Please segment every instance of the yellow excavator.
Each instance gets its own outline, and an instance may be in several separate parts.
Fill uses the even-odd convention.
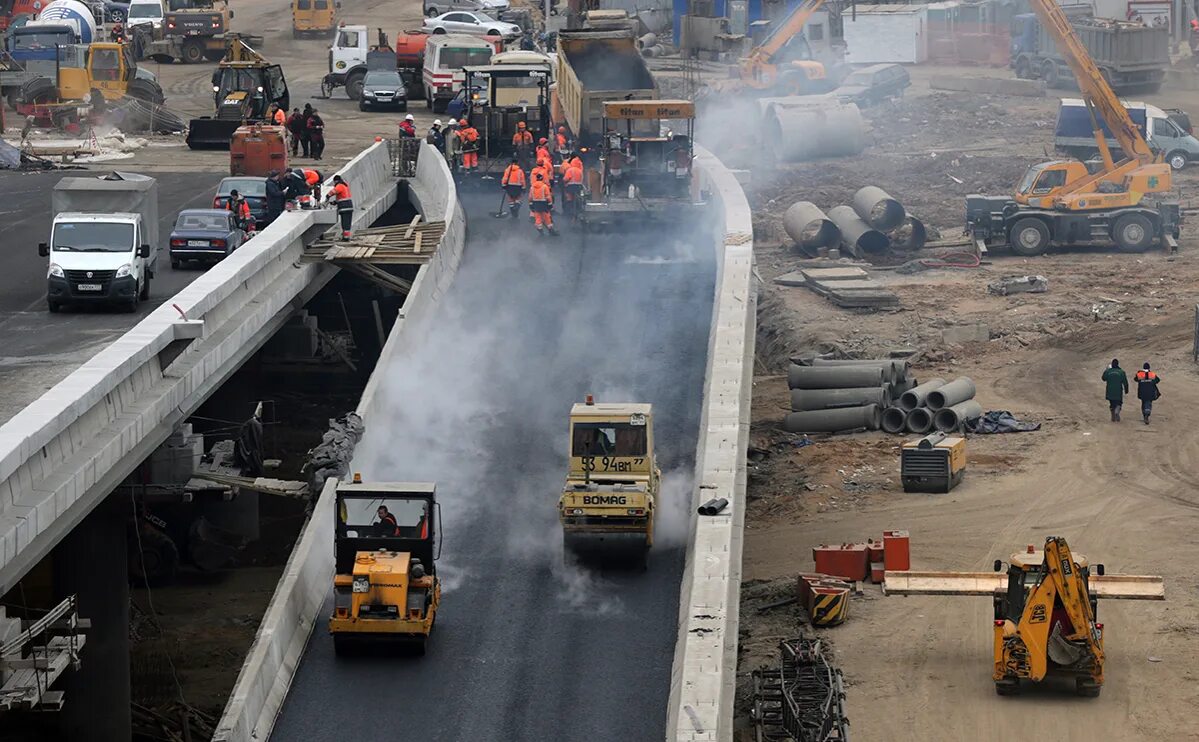
[[[1057,0],[1030,0],[1030,4],[1074,74],[1092,121],[1092,127],[1101,162],[1087,163],[1075,160],[1060,160],[1037,164],[1028,169],[1011,197],[967,196],[967,230],[982,254],[989,246],[1007,244],[1012,252],[1026,257],[1041,254],[1051,246],[1109,242],[1126,252],[1141,253],[1156,243],[1175,249],[1181,222],[1180,202],[1167,197],[1172,187],[1170,167],[1149,146],[1078,37]],[[1123,158],[1117,162],[1108,146],[1104,123],[1118,142]]]
[[[832,88],[826,68],[821,62],[813,60],[802,30],[813,14],[821,8],[825,0],[804,0],[746,57],[739,60],[738,69],[741,82],[748,87],[766,94],[790,95],[826,92]],[[794,40],[801,43],[803,50],[798,56],[808,58],[783,61],[784,52]]]
[[[1064,537],[1048,537],[1042,551],[1028,545],[1026,552],[1013,554],[1003,575],[1003,561],[995,560],[993,573],[902,571],[886,571],[884,588],[887,595],[972,595],[992,597],[994,605],[993,638],[994,655],[992,675],[998,695],[1018,694],[1022,683],[1037,683],[1052,675],[1073,678],[1078,696],[1098,697],[1104,681],[1104,625],[1097,621],[1098,599],[1165,600],[1163,581],[1160,576],[1106,575],[1102,563],[1092,567],[1083,555],[1072,553]]]
[[[289,110],[290,96],[281,66],[270,62],[234,33],[229,38],[225,55],[211,77],[216,113],[214,117],[202,117],[190,121],[186,141],[191,149],[229,149],[232,134],[243,124],[265,122],[271,104],[277,104],[285,111]]]
[[[100,110],[105,102],[114,102],[126,97],[136,98],[152,105],[161,105],[164,101],[162,88],[150,71],[138,67],[129,45],[112,42],[97,42],[89,45],[72,45],[60,46],[56,78],[34,77],[23,84],[16,102],[18,112],[43,120],[58,121],[64,116],[74,117],[87,100],[93,109]]]

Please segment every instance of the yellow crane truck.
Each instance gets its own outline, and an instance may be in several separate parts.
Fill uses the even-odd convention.
[[[436,574],[435,561],[441,548],[436,536],[440,512],[435,499],[434,483],[363,483],[356,473],[352,483],[339,483],[336,490],[334,606],[328,625],[337,654],[357,645],[386,641],[407,642],[422,656],[439,607],[441,584]]]
[[[584,403],[573,404],[570,416],[570,435],[569,468],[559,505],[566,555],[633,558],[642,569],[646,569],[649,550],[653,543],[655,511],[661,476],[655,460],[652,405],[641,403],[596,403],[590,394]]]
[[[992,597],[994,606],[992,675],[998,695],[1018,694],[1022,683],[1039,683],[1049,676],[1073,678],[1078,696],[1098,697],[1104,681],[1104,625],[1097,621],[1098,599],[1164,600],[1164,588],[1161,576],[1105,575],[1104,564],[1090,565],[1083,555],[1072,553],[1064,537],[1048,537],[1042,551],[1030,545],[1025,552],[1013,554],[1003,575],[1003,561],[995,560],[993,573],[888,571],[885,576],[886,595],[983,595]]]

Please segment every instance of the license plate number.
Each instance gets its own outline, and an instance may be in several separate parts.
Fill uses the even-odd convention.
[[[76,285],[77,290],[82,291],[102,291],[102,285],[98,284],[82,283]]]
[[[187,240],[187,246],[192,247],[209,247],[209,242],[205,240]]]

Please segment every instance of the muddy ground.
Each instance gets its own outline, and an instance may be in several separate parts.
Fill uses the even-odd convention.
[[[1199,505],[1192,459],[1199,443],[1188,414],[1199,396],[1192,350],[1196,314],[1199,236],[1186,226],[1178,254],[1127,255],[1103,249],[1077,249],[1028,260],[993,252],[981,267],[905,274],[871,271],[900,298],[899,310],[874,313],[840,309],[805,289],[776,286],[771,279],[796,268],[800,259],[781,229],[781,213],[797,199],[827,207],[846,202],[860,185],[879,185],[948,237],[960,234],[966,193],[1008,193],[1028,165],[1047,158],[1057,100],[934,92],[923,82],[931,71],[917,69],[907,98],[867,112],[873,144],[859,157],[754,170],[748,190],[754,213],[760,287],[757,374],[755,378],[741,624],[738,711],[742,738],[749,739],[750,671],[776,660],[778,640],[806,632],[830,640],[848,687],[847,709],[855,738],[882,739],[1196,739],[1192,724],[1166,709],[1191,707],[1199,698],[1194,667],[1199,654],[1193,562],[1199,551],[1189,523]],[[1065,535],[1074,549],[1106,564],[1108,572],[1164,575],[1166,602],[1101,602],[1098,619],[1106,624],[1107,683],[1099,700],[1077,699],[1067,687],[1051,684],[1016,698],[997,698],[991,684],[991,605],[985,597],[884,597],[876,585],[852,599],[850,619],[840,627],[813,632],[796,606],[758,610],[793,593],[795,573],[813,569],[812,546],[879,537],[885,528],[911,531],[912,569],[978,570],[1050,535]],[[898,484],[898,437],[877,433],[811,437],[811,446],[781,428],[790,403],[784,372],[790,355],[815,351],[845,357],[876,357],[907,349],[917,378],[970,376],[983,407],[1042,424],[1038,432],[969,438],[966,481],[948,495],[904,494]],[[1143,425],[1131,399],[1120,424],[1111,423],[1099,376],[1114,356],[1130,371],[1149,360],[1165,380],[1151,425]],[[1045,275],[1050,290],[1043,294],[991,296],[986,285],[1003,276]],[[942,333],[962,325],[983,326],[975,342],[947,343]],[[1195,94],[1167,92],[1147,100],[1195,109]],[[1174,180],[1184,200],[1194,188],[1199,170],[1188,170]]]

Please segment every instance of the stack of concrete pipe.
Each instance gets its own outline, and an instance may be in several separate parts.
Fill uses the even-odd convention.
[[[862,259],[893,247],[903,251],[918,250],[927,242],[927,229],[921,221],[908,213],[898,201],[877,186],[866,186],[856,191],[851,205],[838,205],[824,212],[811,202],[801,201],[792,205],[784,215],[784,227],[788,235],[802,251],[815,255],[820,248],[833,247],[840,243],[846,253]]]
[[[836,247],[842,238],[841,231],[829,217],[813,203],[805,201],[795,203],[786,210],[783,219],[784,229],[788,235],[802,251],[815,256],[820,249]]]
[[[976,391],[973,381],[965,376],[948,383],[944,379],[936,378],[911,388],[895,397],[895,404],[882,412],[879,425],[885,432],[896,433],[908,432],[923,435],[934,429],[944,432],[953,432],[962,428],[966,421],[982,417],[982,408],[974,399]]]
[[[786,431],[798,433],[839,432],[863,429],[874,430],[879,429],[881,411],[891,407],[895,395],[909,388],[912,381],[908,376],[908,362],[900,360],[835,360],[817,359],[810,365],[791,364],[788,374],[792,411],[783,422]]]

